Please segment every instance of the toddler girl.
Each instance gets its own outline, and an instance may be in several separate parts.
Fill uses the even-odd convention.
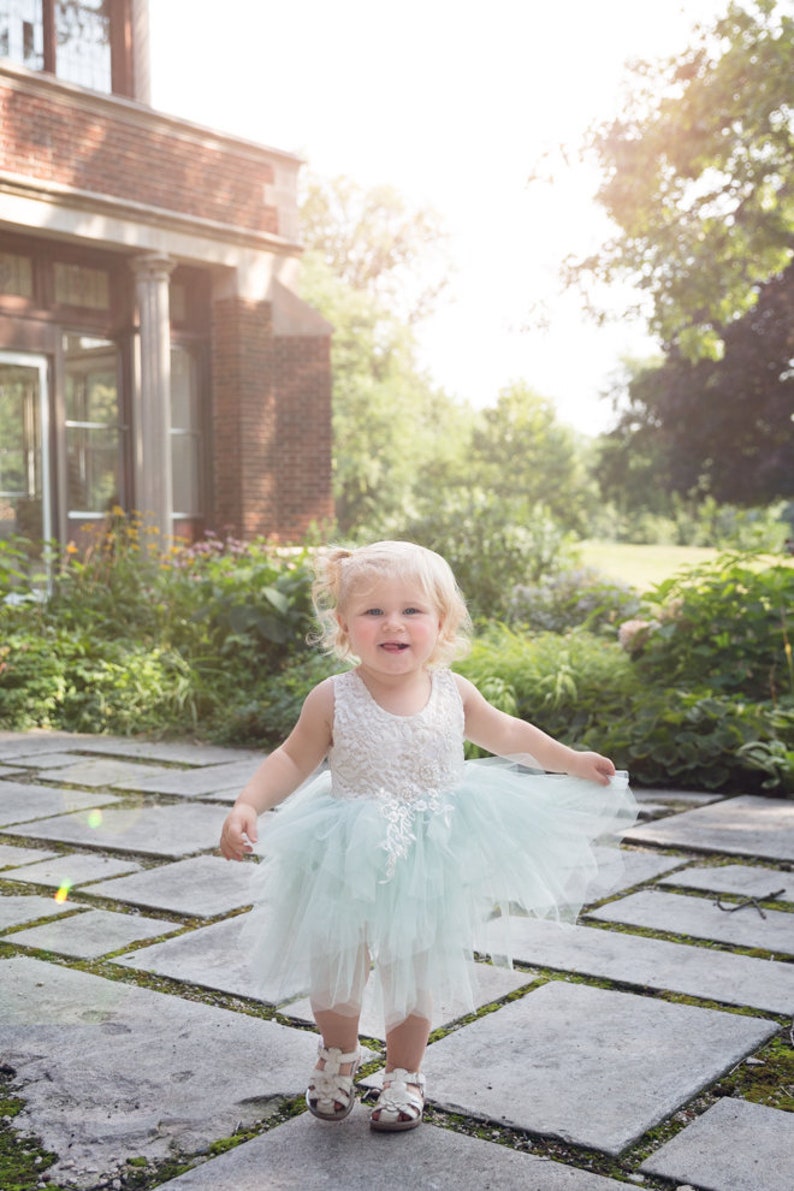
[[[574,751],[530,724],[492,707],[469,681],[449,670],[447,663],[466,650],[469,619],[452,572],[440,555],[407,542],[381,542],[353,550],[335,549],[320,558],[313,595],[327,649],[358,664],[313,688],[288,739],[266,758],[238,797],[223,826],[220,847],[225,858],[240,860],[258,843],[257,816],[294,796],[268,820],[254,877],[255,903],[246,927],[254,964],[272,1001],[308,988],[322,1042],[306,1095],[309,1111],[325,1120],[341,1120],[353,1109],[354,1079],[359,1060],[358,1024],[365,984],[373,962],[384,1008],[387,1052],[383,1089],[369,1120],[374,1130],[408,1130],[421,1123],[425,1084],[421,1069],[435,1004],[473,1006],[471,953],[486,950],[510,963],[510,913],[574,919],[593,885],[604,850],[591,847],[595,840],[624,831],[636,818],[634,798],[611,761],[595,752]],[[485,761],[464,762],[464,738],[497,755]],[[527,764],[551,773],[527,771]]]

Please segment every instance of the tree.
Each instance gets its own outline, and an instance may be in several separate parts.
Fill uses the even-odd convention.
[[[630,407],[613,436],[625,453],[653,454],[657,483],[663,479],[668,490],[686,494],[695,490],[725,502],[752,506],[794,496],[794,439],[791,432],[794,407],[794,265],[759,289],[757,306],[723,330],[724,354],[722,359],[690,361],[674,346],[661,367],[643,370],[629,383]]]
[[[586,509],[590,495],[582,447],[573,431],[558,421],[553,403],[520,382],[501,389],[496,405],[482,411],[472,437],[471,453],[466,482],[488,492],[520,524],[532,516],[532,510],[542,504],[565,529],[581,530],[586,522]]]
[[[312,177],[308,182],[301,208],[302,237],[307,248],[321,258],[334,276],[355,290],[368,293],[384,313],[411,325],[431,314],[448,283],[451,266],[446,247],[446,236],[440,216],[430,208],[410,209],[403,197],[393,187],[383,186],[366,189],[343,176],[328,180]]]
[[[629,279],[651,298],[651,325],[666,346],[675,346],[685,357],[719,356],[725,327],[755,306],[760,285],[784,270],[794,254],[794,128],[791,79],[794,60],[794,20],[773,0],[748,0],[745,5],[733,1],[712,30],[700,30],[692,49],[659,65],[635,64],[632,90],[624,113],[592,133],[588,143],[605,178],[597,196],[617,226],[616,236],[595,257],[567,264],[569,281]]]

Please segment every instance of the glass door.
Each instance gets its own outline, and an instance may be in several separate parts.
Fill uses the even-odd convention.
[[[47,360],[44,356],[0,351],[0,539],[18,534],[40,545],[53,537],[50,481],[48,375]]]

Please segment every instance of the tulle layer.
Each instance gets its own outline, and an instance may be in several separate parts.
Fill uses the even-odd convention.
[[[346,1007],[357,1013],[370,958],[380,982],[387,1028],[415,1012],[427,1016],[429,1005],[473,1009],[471,955],[476,949],[507,965],[512,961],[510,922],[516,913],[573,922],[586,902],[594,900],[614,883],[621,862],[617,838],[636,820],[636,805],[625,774],[617,774],[608,787],[564,776],[531,773],[500,759],[468,762],[460,788],[445,797],[442,809],[416,811],[395,830],[395,810],[373,798],[339,799],[332,796],[330,775],[322,772],[261,823],[260,861],[252,877],[253,908],[243,934],[263,998],[275,1004],[311,989],[314,1008]]]

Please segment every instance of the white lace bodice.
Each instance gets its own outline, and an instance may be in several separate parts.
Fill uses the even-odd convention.
[[[430,698],[421,712],[410,716],[396,716],[378,705],[355,670],[334,677],[334,709],[333,744],[328,754],[333,796],[344,799],[370,798],[376,800],[389,826],[383,846],[389,855],[390,874],[398,858],[405,855],[412,839],[415,814],[425,811],[448,814],[451,810],[448,795],[462,781],[464,766],[464,715],[462,702],[452,672],[444,669],[431,672],[432,684]]]
[[[462,778],[464,721],[462,703],[452,673],[447,670],[432,671],[431,694],[425,707],[416,715],[398,716],[384,710],[374,699],[355,670],[334,677],[334,701],[333,745],[328,754],[333,796],[345,798],[394,798],[414,804],[453,788]]]

